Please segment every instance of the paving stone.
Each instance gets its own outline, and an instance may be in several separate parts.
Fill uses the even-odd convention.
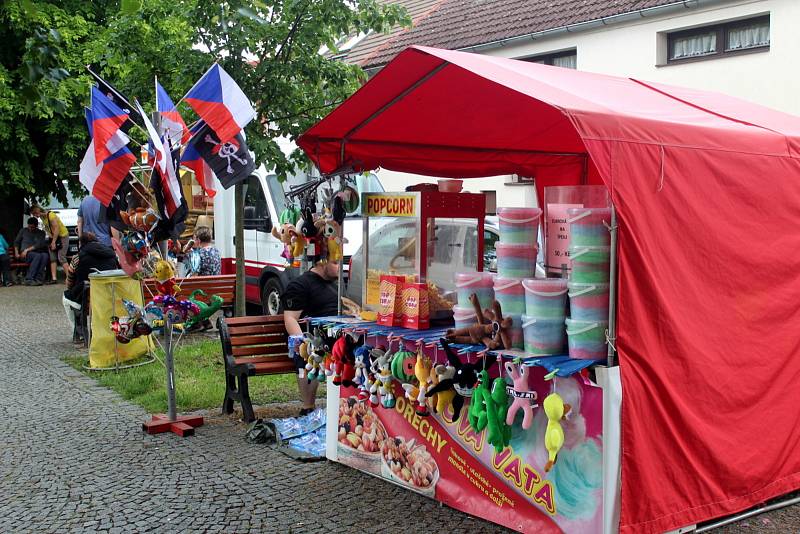
[[[0,288],[0,369],[0,422],[0,531],[71,532],[181,532],[185,531],[262,532],[362,532],[376,529],[375,517],[380,517],[381,528],[388,526],[407,532],[504,532],[501,529],[364,474],[330,462],[296,463],[270,447],[248,443],[243,437],[247,426],[216,414],[193,437],[182,439],[172,435],[149,436],[141,432],[141,424],[149,414],[60,361],[65,354],[75,354],[61,304],[62,286]],[[415,521],[409,524],[408,511],[414,510]]]

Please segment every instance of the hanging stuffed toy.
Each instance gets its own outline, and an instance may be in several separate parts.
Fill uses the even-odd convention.
[[[199,311],[197,314],[187,320],[185,326],[189,328],[208,319],[221,308],[224,301],[223,298],[218,295],[211,295],[209,298],[203,290],[193,290],[188,299],[198,307]],[[198,295],[208,299],[208,303],[197,298]]]
[[[452,381],[457,370],[451,365],[444,365],[440,364],[436,365],[431,375],[431,384],[429,389],[425,394],[428,399],[428,406],[436,413],[443,413],[446,408],[452,404],[456,391],[452,388],[430,395],[429,391],[435,388],[440,383],[446,380]]]
[[[426,397],[438,393],[445,392],[452,389],[454,393],[452,404],[453,408],[453,422],[459,419],[464,400],[471,397],[477,380],[477,374],[480,369],[488,369],[496,362],[496,356],[492,353],[486,354],[482,362],[470,363],[462,363],[460,359],[452,350],[447,340],[443,337],[440,342],[450,363],[455,369],[455,373],[452,379],[441,380],[437,385],[427,392]]]
[[[510,443],[512,427],[506,423],[509,403],[506,381],[501,377],[494,378],[490,395],[484,395],[484,403],[486,407],[487,417],[487,442],[494,446],[496,454],[502,452]]]
[[[321,219],[316,222],[317,229],[321,237],[326,243],[328,261],[334,262],[338,263],[342,258],[342,245],[348,241],[340,236],[341,232],[341,226],[332,219]]]
[[[569,404],[565,404],[559,394],[555,393],[551,393],[543,400],[543,408],[548,420],[547,426],[545,432],[545,446],[548,452],[548,461],[544,468],[545,472],[549,472],[557,460],[557,456],[564,442],[564,433],[560,422],[569,412],[571,408]]]
[[[507,414],[506,421],[507,425],[512,425],[517,412],[522,409],[523,415],[522,428],[526,430],[531,427],[533,420],[533,409],[539,406],[536,402],[537,396],[536,391],[530,388],[528,379],[530,372],[530,368],[522,363],[518,360],[511,362],[505,362],[504,367],[507,375],[511,377],[514,386],[507,386],[508,393],[513,399]]]
[[[432,369],[432,362],[420,351],[417,352],[414,368],[414,376],[416,379],[416,383],[403,383],[402,386],[405,391],[405,396],[412,401],[417,415],[424,416],[429,415],[428,408],[426,401],[426,393],[430,386],[429,382]]]
[[[358,399],[365,400],[369,398],[370,380],[369,371],[372,363],[370,357],[373,347],[366,345],[362,345],[354,350],[354,357],[355,377],[353,380],[354,384],[359,388]]]
[[[293,259],[301,258],[304,253],[306,245],[306,240],[304,236],[293,226],[289,232],[290,240],[289,238],[290,254]]]
[[[306,333],[306,339],[304,343],[306,352],[305,358],[307,362],[305,368],[307,372],[307,378],[309,383],[313,380],[317,380],[321,382],[325,381],[326,375],[322,365],[329,350],[329,341],[320,328],[316,328],[312,334]]]
[[[317,228],[314,224],[314,219],[313,215],[316,210],[313,200],[309,197],[307,197],[302,200],[301,211],[301,216],[297,223],[297,229],[304,237],[309,238],[317,236]]]
[[[156,280],[156,290],[162,295],[174,296],[180,291],[180,287],[175,279],[175,270],[171,262],[162,259],[157,262],[154,272],[154,277]]]
[[[332,199],[331,208],[332,220],[340,227],[343,223],[346,215],[346,211],[344,205],[343,199],[337,194]]]
[[[279,223],[282,225],[289,224],[287,225],[295,226],[300,218],[300,211],[295,205],[291,205],[286,207],[279,215]]]
[[[284,249],[281,254],[281,257],[285,258],[290,265],[293,260],[292,247],[291,248],[292,233],[296,233],[294,226],[288,223],[280,224],[280,227],[273,225],[271,232],[272,236],[279,240],[284,245]]]
[[[394,355],[391,364],[392,375],[401,383],[410,383],[414,378],[414,368],[416,364],[417,357],[415,353],[405,350],[402,345]]]
[[[381,405],[386,408],[393,408],[396,402],[393,392],[393,387],[392,382],[394,378],[391,371],[391,362],[394,356],[389,350],[378,357],[373,362],[373,372],[374,378],[373,385],[370,390],[370,402],[376,407],[379,401]]]
[[[477,374],[478,382],[472,393],[468,410],[468,417],[469,425],[475,433],[480,433],[486,427],[487,421],[487,412],[484,398],[490,396],[489,382],[490,380],[488,372],[484,369]]]
[[[380,371],[378,363],[379,359],[384,358],[386,352],[383,347],[375,347],[370,352],[370,366],[368,371],[369,381],[368,389],[369,395],[369,401],[372,406],[377,406],[380,402],[380,396],[379,392],[380,386],[380,381],[378,378]]]
[[[357,347],[363,344],[363,335],[354,341],[349,334],[343,333],[333,345],[331,350],[333,377],[333,384],[339,386],[339,385],[354,386],[353,380],[355,377],[354,352]]]

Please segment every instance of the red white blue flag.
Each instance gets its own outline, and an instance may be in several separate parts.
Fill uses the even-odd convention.
[[[161,85],[156,80],[156,106],[161,118],[161,131],[166,134],[171,141],[173,145],[184,144],[188,141],[191,135],[184,121],[169,96]]]
[[[128,115],[108,98],[96,87],[92,87],[91,94],[92,138],[94,142],[95,160],[101,162],[113,154],[121,148],[118,144],[119,140],[115,138],[121,127],[128,119]]]
[[[189,91],[184,99],[208,125],[213,130],[220,142],[225,143],[234,138],[256,115],[255,111],[247,97],[233,79],[218,64],[214,64]]]
[[[112,155],[98,163],[96,159],[93,139],[90,144],[80,165],[79,172],[79,179],[86,189],[101,202],[104,206],[108,206],[115,193],[135,162],[137,157],[127,148],[127,137],[120,129],[109,142],[112,146],[120,146]],[[86,117],[91,136],[93,132],[93,119],[91,110],[86,109]]]

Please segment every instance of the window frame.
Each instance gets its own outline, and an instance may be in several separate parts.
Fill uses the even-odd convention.
[[[571,56],[575,56],[577,66],[577,48],[570,49],[554,52],[549,52],[544,54],[540,54],[519,58],[519,60],[534,63],[540,63],[551,66],[554,66],[554,60],[559,58]],[[577,68],[573,70],[577,70]]]
[[[771,44],[771,32],[770,36],[770,44],[733,50],[728,50],[729,34],[731,30],[747,26],[754,23],[766,21],[771,31],[771,22],[770,13],[735,20],[705,25],[685,30],[672,31],[667,33],[667,43],[666,56],[667,64],[675,64],[713,59],[757,52],[769,51]],[[674,41],[678,38],[715,32],[716,34],[717,51],[703,55],[680,58],[671,58]]]

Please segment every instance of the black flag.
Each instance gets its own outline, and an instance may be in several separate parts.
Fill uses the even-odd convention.
[[[218,138],[208,125],[204,124],[194,134],[190,141],[195,147],[197,151],[213,171],[223,187],[227,189],[234,185],[247,179],[255,169],[255,163],[246,144],[244,137],[241,132],[228,142],[219,144]]]

